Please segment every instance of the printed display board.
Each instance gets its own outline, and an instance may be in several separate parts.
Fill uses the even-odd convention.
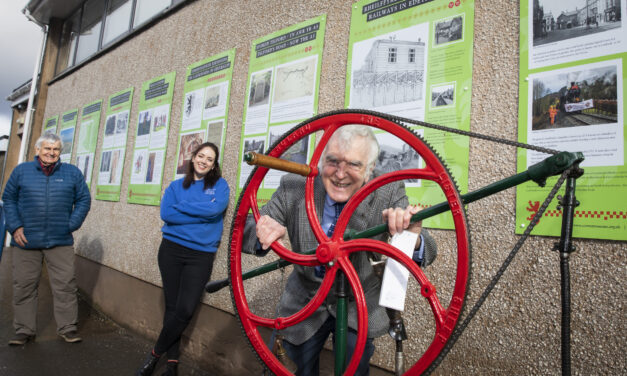
[[[102,134],[102,142],[98,172],[97,186],[95,198],[98,200],[111,201],[120,201],[121,180],[125,158],[125,154],[130,116],[133,97],[134,88],[131,87],[111,95],[108,99],[105,124]]]
[[[244,153],[250,151],[265,153],[270,146],[280,139],[294,126],[316,114],[318,106],[318,91],[326,21],[326,15],[322,15],[279,31],[253,41],[251,48],[245,107],[240,148],[237,189],[239,193],[243,188],[253,168],[242,161]],[[294,145],[280,157],[300,163],[307,163],[311,155],[314,142],[313,137],[308,137]],[[259,204],[265,203],[276,189],[284,173],[276,170],[269,170],[258,193]]]
[[[230,89],[235,53],[235,49],[233,49],[192,64],[187,68],[183,99],[181,122],[178,145],[175,161],[174,178],[176,179],[184,176],[187,167],[191,159],[191,154],[198,145],[208,141],[217,145],[220,151],[220,159],[222,159],[229,105]]]
[[[627,27],[624,23],[626,0],[598,1],[575,0],[566,2],[542,0],[522,0],[520,4],[520,76],[519,99],[519,141],[560,151],[583,152],[585,159],[581,166],[586,171],[576,184],[576,197],[580,204],[575,210],[573,236],[585,238],[627,240],[627,206],[623,196],[627,180],[627,168],[625,164],[625,89],[627,46]],[[516,202],[516,233],[522,233],[539,208],[558,178],[554,177],[548,180],[546,189],[530,183],[517,187]],[[560,236],[562,212],[555,199],[531,234]],[[546,158],[547,154],[522,149],[518,155],[517,171],[521,172]]]
[[[345,107],[355,109],[365,109],[469,131],[472,79],[474,4],[472,0],[461,1],[435,0],[378,1],[364,0],[352,5],[345,100]],[[456,181],[461,194],[467,192],[468,178],[469,141],[467,137],[416,126],[410,126],[414,131],[425,139],[442,158]],[[423,162],[416,152],[396,137],[384,131],[377,131],[376,135],[382,148],[375,168],[380,174],[402,169],[423,167]],[[438,185],[432,181],[415,179],[404,183],[410,203],[424,208],[445,201],[444,194]],[[424,221],[423,226],[449,229],[454,227],[450,213],[444,213]]]
[[[84,176],[88,187],[91,187],[91,180],[93,169],[94,160],[97,143],[101,112],[102,100],[98,100],[88,104],[82,108],[76,156],[75,165],[80,169]]]
[[[51,117],[45,120],[44,127],[44,133],[48,132],[57,133],[58,121],[58,114],[57,116]]]
[[[61,162],[66,163],[70,163],[73,148],[75,131],[77,123],[78,109],[74,109],[61,114],[61,125],[59,135],[61,139],[62,143],[62,149],[60,157]]]
[[[143,83],[139,105],[136,136],[130,174],[130,180],[128,194],[128,203],[151,205],[159,205],[161,197],[161,187],[167,146],[170,115],[176,72],[171,72]]]

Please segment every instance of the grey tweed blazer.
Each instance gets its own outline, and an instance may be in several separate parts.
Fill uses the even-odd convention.
[[[260,209],[261,215],[268,215],[286,227],[293,251],[300,253],[316,248],[318,244],[310,227],[305,208],[305,177],[289,174],[281,179],[280,186],[266,205]],[[349,229],[361,231],[382,223],[382,210],[392,207],[406,207],[408,203],[403,182],[397,182],[383,186],[368,196],[353,213],[348,225]],[[386,334],[389,327],[389,319],[384,308],[378,305],[381,280],[375,275],[369,260],[369,252],[356,252],[351,256],[351,260],[361,281],[367,302],[368,316],[368,337],[373,338]],[[288,278],[286,286],[279,303],[278,312],[280,317],[289,316],[299,311],[313,298],[321,283],[321,279],[315,276],[313,267],[294,265],[294,269]],[[333,287],[326,300],[310,317],[298,324],[280,331],[291,344],[299,345],[313,336],[330,315],[336,316],[336,298]],[[251,217],[247,222],[245,231],[243,252],[254,254],[256,245],[255,222]],[[314,198],[317,216],[320,222],[326,194],[321,178],[317,177],[314,183]],[[424,228],[422,233],[425,244],[425,265],[430,264],[436,256],[437,248],[433,239]],[[351,329],[357,330],[356,306],[353,298],[349,298],[348,311],[348,324]],[[383,234],[376,238],[385,241],[387,236]]]

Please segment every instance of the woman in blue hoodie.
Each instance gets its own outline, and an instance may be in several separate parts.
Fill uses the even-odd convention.
[[[161,218],[165,223],[162,228],[163,236],[158,255],[158,261],[162,279],[165,298],[165,311],[162,329],[155,346],[140,369],[135,374],[143,376],[152,374],[161,356],[167,352],[167,371],[162,375],[176,375],[179,356],[179,348],[181,335],[190,321],[211,274],[215,255],[220,243],[223,229],[223,219],[229,200],[230,189],[222,177],[218,161],[219,151],[214,143],[206,142],[193,151],[191,160],[188,164],[185,177],[172,182],[165,192],[161,202]]]

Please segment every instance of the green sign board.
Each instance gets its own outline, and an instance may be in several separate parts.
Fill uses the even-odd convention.
[[[164,75],[145,82],[142,87],[138,111],[139,111],[133,156],[131,167],[128,194],[128,202],[147,205],[159,205],[161,197],[161,187],[167,146],[171,104],[172,102],[176,72],[171,72]]]
[[[348,55],[345,107],[355,109],[365,109],[468,131],[470,126],[474,25],[474,1],[446,1],[442,0],[422,1],[379,1],[365,0],[352,4],[352,11]],[[444,161],[456,182],[461,193],[468,192],[468,167],[469,141],[466,137],[412,125],[412,130],[425,139]],[[384,131],[376,131],[381,150],[375,171],[386,173],[398,170],[424,167],[424,162],[413,149],[395,136]],[[406,190],[411,204],[427,207],[445,201],[445,195],[437,184],[429,180],[405,180]],[[425,227],[454,228],[451,213],[444,213],[424,221]]]
[[[44,124],[44,133],[48,132],[57,133],[58,119],[58,114],[57,116],[51,117],[47,119],[46,120]]]
[[[62,162],[69,163],[71,159],[72,149],[73,151],[74,138],[77,122],[78,113],[78,109],[74,109],[61,114],[61,128],[59,133],[62,143],[62,149],[60,158]]]
[[[197,146],[207,141],[212,142],[218,147],[222,159],[228,113],[231,81],[235,54],[235,49],[233,49],[192,64],[187,68],[182,109],[181,124],[179,139],[175,162],[174,175],[175,179],[185,176],[185,171],[191,159],[191,154]]]
[[[627,94],[625,83],[627,76],[627,31],[611,2],[563,2],[522,0],[520,4],[520,62],[518,135],[519,141],[551,149],[583,153],[585,158],[581,166],[586,173],[576,181],[576,197],[580,204],[575,210],[572,236],[584,238],[627,240],[627,205],[624,196],[627,191],[627,170],[625,152],[626,135],[624,112]],[[546,189],[530,183],[516,187],[516,233],[523,233],[558,178],[548,179]],[[553,202],[531,234],[560,236],[563,211]],[[547,154],[522,149],[518,154],[517,169],[520,172],[546,158]]]
[[[245,152],[252,151],[263,153],[297,124],[317,114],[318,102],[318,91],[326,21],[326,15],[322,15],[281,30],[253,41],[251,48],[248,79],[238,167],[238,194],[243,188],[252,170],[242,159]],[[312,153],[314,142],[313,137],[307,137],[293,146],[280,157],[300,163],[307,163]],[[276,170],[269,170],[257,195],[260,204],[266,202],[279,185],[280,178],[285,174]]]
[[[98,137],[98,133],[100,121],[102,104],[102,99],[88,104],[83,107],[81,113],[81,119],[78,138],[75,164],[82,172],[89,187],[91,187],[91,180],[93,169],[94,160]]]
[[[121,180],[125,158],[128,129],[134,89],[130,88],[113,94],[108,98],[105,125],[102,134],[102,141],[100,157],[100,165],[98,169],[98,176],[96,194],[95,198],[98,200],[111,201],[119,201],[120,197],[121,184]]]

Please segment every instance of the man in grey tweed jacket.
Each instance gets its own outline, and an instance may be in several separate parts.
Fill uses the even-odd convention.
[[[320,175],[314,181],[314,198],[317,216],[324,230],[331,224],[329,213],[334,203],[344,203],[371,178],[380,147],[370,128],[362,125],[347,125],[340,128],[333,134],[321,156]],[[267,204],[260,209],[262,216],[259,221],[249,220],[246,226],[243,251],[247,253],[264,254],[259,248],[268,249],[271,243],[287,235],[293,251],[300,253],[316,248],[318,244],[307,219],[305,205],[305,178],[290,174],[283,177],[279,187]],[[359,231],[387,222],[391,234],[407,229],[420,234],[413,259],[421,266],[430,264],[436,256],[437,248],[433,239],[419,224],[410,224],[410,217],[418,211],[416,207],[409,205],[403,182],[394,182],[381,187],[367,197],[352,214],[348,228]],[[290,357],[298,366],[297,375],[317,375],[319,371],[319,355],[328,336],[335,328],[336,295],[331,292],[324,303],[309,317],[300,323],[280,331],[285,338],[284,346]],[[369,375],[369,358],[375,353],[372,339],[385,334],[389,326],[389,319],[384,308],[378,305],[381,281],[375,274],[371,265],[368,252],[357,252],[352,254],[351,259],[363,287],[367,303],[368,317],[368,340],[356,375]],[[292,315],[300,310],[313,298],[321,283],[321,277],[313,267],[294,265],[279,303],[278,315],[284,317]],[[348,311],[349,332],[348,336],[347,363],[351,358],[356,340],[357,318],[354,299],[349,298]],[[376,238],[385,241],[385,234]]]

